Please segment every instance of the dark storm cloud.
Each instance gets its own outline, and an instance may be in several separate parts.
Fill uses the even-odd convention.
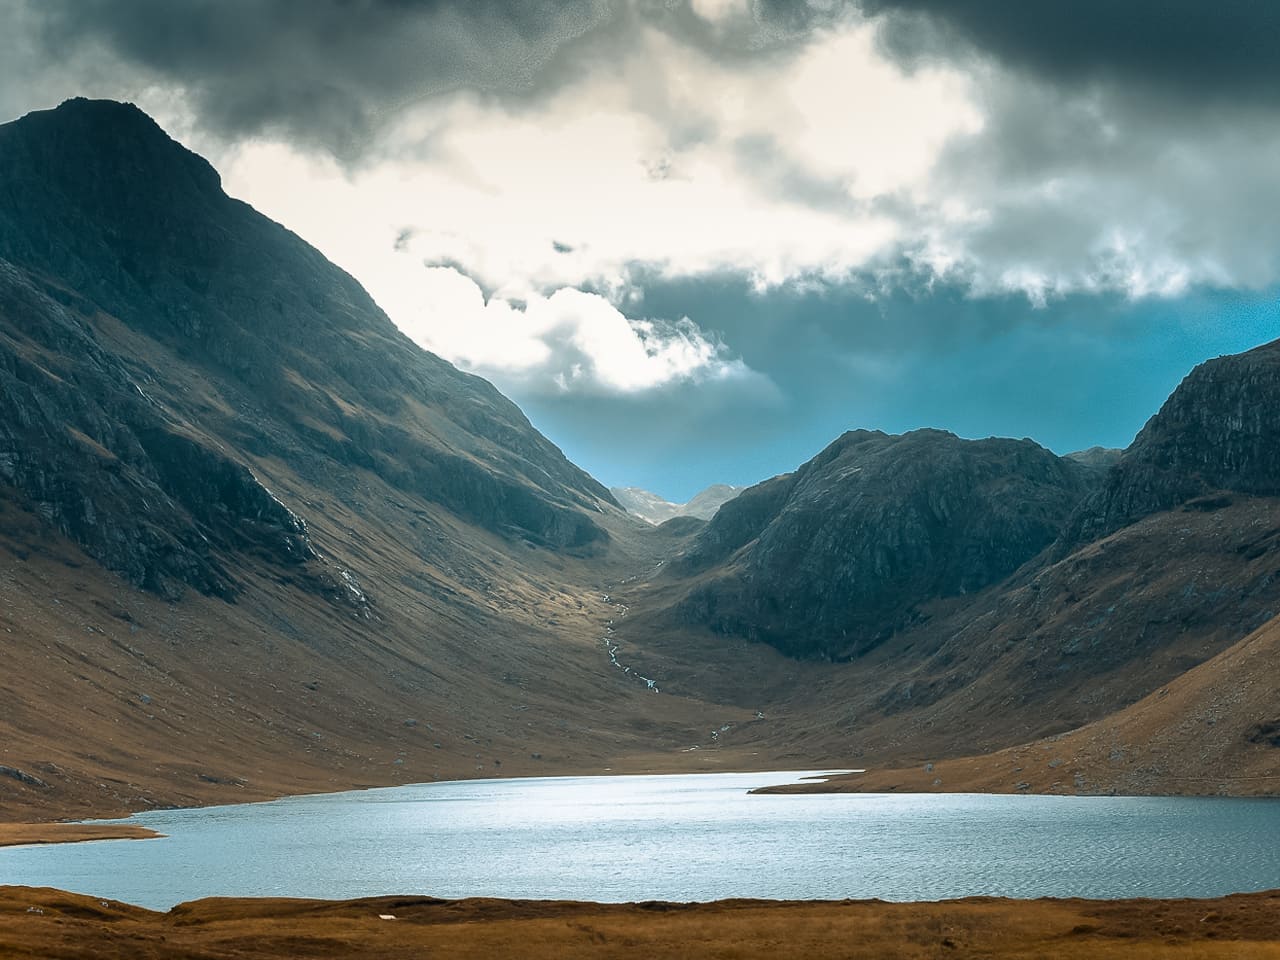
[[[889,49],[910,59],[953,55],[964,45],[973,45],[1009,67],[1026,69],[1055,81],[1122,80],[1177,90],[1188,95],[1274,101],[1280,91],[1280,6],[1270,0],[1079,0],[1071,2],[1030,2],[1026,0],[861,0],[862,11],[871,16],[885,16],[884,38]]]
[[[232,137],[280,131],[300,142],[320,145],[348,158],[359,155],[383,123],[408,103],[461,88],[515,99],[537,97],[569,81],[591,63],[607,62],[636,41],[642,26],[652,26],[726,59],[761,57],[799,41],[818,24],[840,14],[801,0],[756,0],[744,13],[713,23],[697,15],[686,0],[236,0],[28,0],[18,3],[9,28],[29,34],[23,40],[49,62],[111,64],[177,86],[190,98],[202,126]]]
[[[177,85],[191,96],[204,124],[232,135],[275,129],[354,154],[386,113],[413,99],[457,88],[517,90],[529,87],[563,46],[599,24],[609,13],[605,0],[466,0],[182,0],[33,0],[29,8],[38,27],[33,38],[53,58],[87,51],[112,55],[126,68],[140,69]]]

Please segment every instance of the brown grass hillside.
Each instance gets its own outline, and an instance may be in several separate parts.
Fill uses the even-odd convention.
[[[1191,670],[1126,709],[1072,732],[989,754],[897,769],[869,769],[867,773],[804,785],[769,788],[767,792],[951,791],[1152,794],[1280,796],[1280,617],[1212,659]]]

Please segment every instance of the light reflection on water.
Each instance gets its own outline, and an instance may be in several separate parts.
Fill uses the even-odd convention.
[[[393,894],[601,900],[710,900],[730,897],[936,899],[968,895],[1126,897],[1214,896],[1239,891],[1280,888],[1280,801],[1176,798],[1095,798],[963,795],[870,795],[748,796],[748,788],[795,779],[804,773],[521,779],[440,783],[287,799],[269,803],[140,814],[130,820],[169,835],[164,839],[0,849],[0,883],[58,887],[158,908],[205,896],[291,896],[337,898]]]

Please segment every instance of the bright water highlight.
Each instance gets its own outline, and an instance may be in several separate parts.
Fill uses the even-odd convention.
[[[143,813],[128,820],[168,834],[165,839],[0,849],[0,883],[56,887],[161,909],[204,896],[280,896],[340,898],[393,894],[613,901],[722,899],[727,897],[924,900],[974,895],[1084,897],[1204,897],[1280,887],[1280,802],[1268,800],[937,795],[748,796],[749,788],[794,780],[803,773],[521,779],[452,782],[293,798],[268,803]]]

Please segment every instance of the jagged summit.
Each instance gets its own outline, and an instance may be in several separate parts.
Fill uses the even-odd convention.
[[[74,164],[90,163],[81,179],[88,188],[92,180],[88,175],[110,167],[125,160],[141,171],[149,161],[155,165],[151,172],[172,174],[175,160],[181,164],[179,169],[205,187],[221,188],[221,177],[210,163],[172,138],[152,117],[132,102],[76,97],[64,101],[55,108],[32,112],[0,126],[0,137],[19,139],[52,140],[63,149],[69,169],[74,172]],[[58,171],[50,170],[51,175],[58,176]]]
[[[1071,526],[1070,543],[1079,543],[1098,538],[1152,514],[1210,494],[1280,495],[1280,404],[1280,343],[1279,339],[1241,354],[1210,359],[1192,370],[1124,452],[1097,495],[1081,507]]]

